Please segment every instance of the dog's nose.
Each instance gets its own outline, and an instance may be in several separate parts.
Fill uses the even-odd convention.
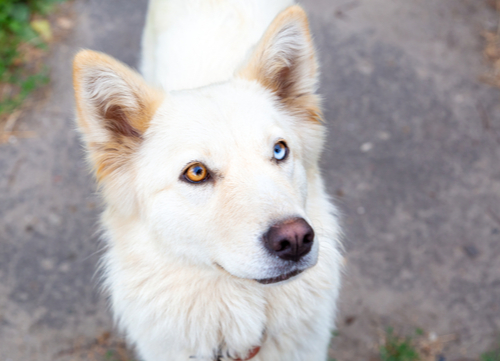
[[[284,260],[291,260],[297,262],[304,256],[309,253],[312,247],[314,238],[314,232],[310,225],[302,218],[295,218],[273,225],[264,236],[264,243],[266,247],[272,254],[277,256]]]

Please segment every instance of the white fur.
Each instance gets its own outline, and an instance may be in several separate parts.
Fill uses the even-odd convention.
[[[143,37],[142,72],[146,80],[152,84],[170,90],[191,89],[231,79],[236,68],[242,64],[275,16],[287,7],[293,4],[293,0],[151,0],[149,6]]]
[[[327,359],[327,350],[333,324],[340,281],[339,228],[335,208],[328,200],[318,167],[325,129],[320,123],[302,118],[280,105],[275,95],[258,82],[238,77],[237,73],[249,59],[272,20],[293,1],[285,0],[152,0],[145,29],[142,68],[146,80],[168,92],[141,138],[141,144],[121,168],[102,182],[107,204],[102,220],[108,249],[103,262],[105,284],[110,293],[113,311],[120,326],[145,361],[188,361],[190,356],[212,361],[216,354],[244,356],[258,344],[262,348],[253,361],[322,361]],[[315,229],[314,249],[292,269],[306,269],[303,273],[287,281],[264,286],[254,280],[280,276],[284,265],[263,248],[262,236],[272,224],[291,217],[303,217]],[[298,88],[314,91],[316,81],[314,65],[307,63],[313,49],[299,27],[292,23],[269,50],[268,59],[284,58],[301,48]],[[113,94],[109,75],[104,83],[87,81],[82,75],[80,117],[94,117],[93,105],[85,99]],[[183,168],[192,161],[203,162],[214,174],[212,181],[198,186],[180,180]],[[290,149],[288,161],[278,164],[272,160],[274,144],[283,138]],[[82,127],[92,153],[91,133],[102,138],[108,135],[95,120]],[[128,93],[121,88],[125,82],[119,80],[120,96]],[[142,96],[140,91],[130,90],[129,95]]]

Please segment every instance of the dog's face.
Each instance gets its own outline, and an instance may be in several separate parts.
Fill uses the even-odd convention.
[[[291,7],[276,19],[248,62],[232,81],[197,89],[162,94],[149,88],[138,75],[109,57],[88,51],[80,53],[75,60],[75,86],[79,115],[79,124],[87,142],[90,158],[102,183],[107,203],[124,214],[137,216],[159,241],[160,249],[195,264],[221,268],[237,277],[257,280],[263,283],[282,281],[314,265],[318,256],[318,242],[314,242],[314,232],[306,210],[310,182],[315,182],[316,168],[322,145],[322,127],[319,122],[318,102],[314,94],[316,79],[316,62],[305,15],[299,7]]]
[[[217,264],[232,274],[239,277],[263,280],[302,270],[315,264],[317,257],[317,243],[312,242],[312,249],[298,261],[283,259],[272,253],[266,245],[265,235],[272,226],[297,218],[309,221],[306,211],[308,184],[307,166],[314,161],[306,146],[308,142],[317,142],[320,124],[302,124],[279,105],[274,97],[256,84],[244,80],[229,83],[192,91],[181,92],[168,96],[157,112],[144,136],[144,143],[135,159],[137,178],[135,186],[149,223],[173,251],[198,263]]]

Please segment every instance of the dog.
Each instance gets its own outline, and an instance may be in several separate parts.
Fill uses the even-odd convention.
[[[107,55],[88,50],[81,50],[74,58],[74,82],[78,126],[105,203],[101,221],[106,250],[102,260],[103,280],[117,324],[144,361],[232,360],[277,361],[315,361],[327,359],[328,346],[334,324],[342,261],[340,249],[341,232],[336,209],[327,196],[318,165],[325,137],[320,101],[317,94],[318,66],[307,17],[303,9],[289,0],[151,0],[143,36],[142,75]]]

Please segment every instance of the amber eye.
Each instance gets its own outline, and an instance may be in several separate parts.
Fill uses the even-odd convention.
[[[185,179],[190,182],[195,183],[199,183],[208,179],[209,174],[206,168],[203,164],[199,163],[194,163],[187,168],[184,174]]]

